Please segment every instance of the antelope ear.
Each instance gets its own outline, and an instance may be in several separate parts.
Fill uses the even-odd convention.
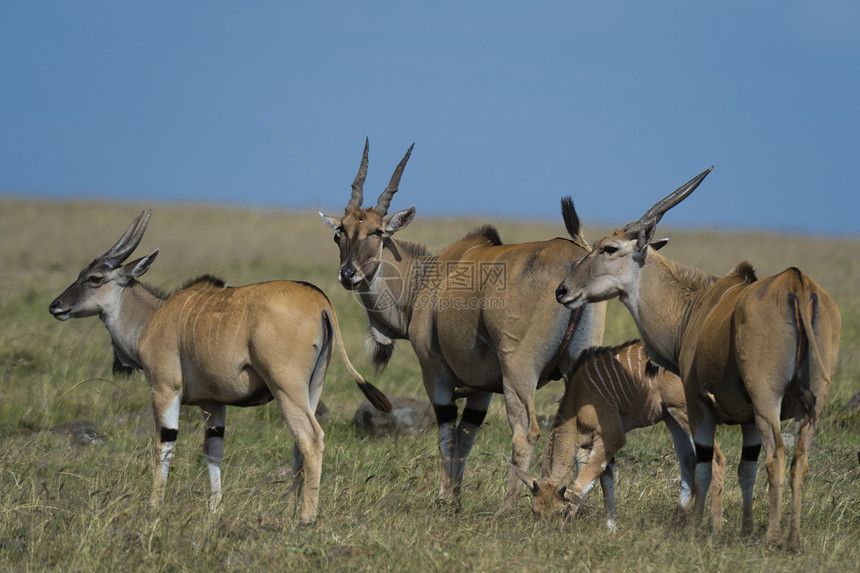
[[[653,238],[654,233],[656,229],[656,223],[652,223],[639,230],[635,246],[634,245],[633,259],[638,262],[640,262],[644,260],[647,253],[647,249]]]
[[[120,274],[125,280],[136,279],[138,278],[147,272],[157,256],[159,251],[157,249],[149,255],[133,261],[123,266],[120,270]]]
[[[512,471],[518,479],[524,483],[532,495],[536,494],[540,490],[540,486],[535,479],[531,477],[523,470],[513,464],[508,459],[508,463]]]
[[[388,219],[385,228],[385,233],[390,235],[403,229],[413,220],[416,212],[416,208],[413,204],[409,209],[396,212]]]
[[[337,230],[341,223],[341,219],[339,218],[330,217],[326,215],[319,211],[319,214],[323,219],[327,225],[331,227],[332,229]]]
[[[664,238],[657,240],[653,240],[650,244],[650,245],[655,251],[658,250],[662,248],[669,242],[669,238]]]

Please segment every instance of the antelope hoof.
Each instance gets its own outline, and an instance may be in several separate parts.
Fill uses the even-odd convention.
[[[438,509],[458,513],[461,509],[461,503],[459,498],[449,494],[447,495],[440,494],[435,500],[435,503]]]
[[[770,532],[766,533],[766,545],[770,547],[774,547],[779,548],[781,545],[781,535],[778,533],[774,534]]]
[[[312,515],[310,516],[301,516],[299,520],[299,526],[306,527],[310,526],[314,524],[316,520],[316,515]]]
[[[802,549],[802,542],[801,537],[798,532],[798,535],[790,534],[787,541],[787,550],[794,552],[800,552]]]

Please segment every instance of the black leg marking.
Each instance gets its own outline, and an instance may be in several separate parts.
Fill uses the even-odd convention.
[[[205,431],[205,439],[214,438],[221,438],[223,439],[225,431],[225,427],[221,426],[214,426],[210,427],[207,427]]]
[[[480,427],[484,420],[487,412],[486,410],[479,410],[466,407],[464,410],[459,424],[471,424]]]
[[[711,463],[713,459],[714,453],[714,447],[711,445],[704,445],[697,443],[695,444],[696,456],[696,463]]]
[[[442,405],[434,404],[433,406],[438,426],[448,423],[455,423],[457,419],[457,414],[458,410],[456,404]]]
[[[745,446],[742,449],[742,453],[741,457],[742,461],[755,462],[757,461],[760,453],[761,445],[757,445]]]
[[[160,440],[162,443],[171,442],[175,442],[177,438],[178,434],[178,429],[173,429],[161,427],[160,430]]]

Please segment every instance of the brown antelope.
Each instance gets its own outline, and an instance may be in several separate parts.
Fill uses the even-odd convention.
[[[366,143],[360,167],[352,186],[352,195],[342,218],[322,216],[334,230],[340,253],[338,279],[345,288],[356,291],[369,319],[369,347],[374,363],[382,368],[390,358],[396,339],[409,339],[421,365],[424,386],[436,415],[443,482],[436,501],[458,507],[466,460],[494,393],[503,393],[512,436],[512,464],[526,470],[540,433],[533,398],[535,390],[566,372],[584,349],[602,342],[605,305],[591,305],[572,312],[552,302],[555,285],[563,278],[572,260],[583,256],[590,250],[581,235],[579,219],[569,198],[561,207],[570,237],[516,245],[503,245],[495,228],[484,225],[435,255],[423,246],[392,237],[414,220],[415,206],[388,216],[388,209],[412,150],[407,151],[374,207],[361,208],[370,147]],[[500,513],[515,509],[519,493],[519,480],[511,471]],[[466,403],[458,424],[458,408],[454,400],[466,391]]]
[[[769,484],[769,514],[766,541],[773,543],[781,539],[781,501],[785,472],[785,448],[780,431],[780,420],[794,418],[796,434],[794,456],[791,465],[791,516],[788,543],[795,548],[801,545],[800,516],[803,484],[808,470],[807,457],[815,425],[822,410],[836,363],[841,325],[840,313],[828,293],[795,267],[758,281],[749,262],[741,263],[725,277],[717,278],[667,260],[649,246],[657,224],[663,214],[690,194],[711,170],[698,175],[649,209],[641,218],[597,242],[593,251],[577,262],[557,290],[557,301],[574,310],[586,302],[607,300],[618,295],[635,319],[650,359],[680,375],[684,383],[689,416],[696,446],[695,515],[700,519],[710,481],[715,427],[718,423],[742,425],[743,447],[738,473],[743,494],[743,532],[753,533],[752,496],[759,450],[764,447]]]
[[[161,502],[177,437],[180,404],[198,405],[202,411],[204,431],[203,452],[211,483],[210,509],[216,510],[221,500],[221,464],[226,406],[256,406],[276,399],[294,437],[291,496],[302,492],[300,519],[304,524],[316,520],[325,433],[314,417],[335,338],[346,366],[368,399],[379,409],[390,410],[389,400],[354,369],[344,349],[335,313],[323,291],[305,282],[277,281],[232,288],[209,276],[194,281],[167,297],[143,285],[137,279],[149,269],[159,251],[121,266],[139,244],[152,213],[141,212],[114,246],[83,269],[76,280],[50,306],[51,315],[61,320],[98,315],[109,330],[115,357],[114,371],[143,370],[150,385],[155,422],[157,467],[154,476],[153,506]]]
[[[568,378],[565,391],[554,420],[545,451],[541,479],[534,479],[517,469],[518,476],[528,488],[531,495],[531,509],[537,516],[562,513],[573,516],[599,476],[603,492],[606,524],[610,531],[615,531],[614,456],[626,443],[625,434],[633,429],[650,426],[663,421],[669,429],[680,464],[681,487],[677,509],[678,516],[686,515],[692,504],[695,451],[688,423],[683,387],[679,377],[649,361],[641,341],[634,340],[619,346],[594,348],[583,354],[579,364]],[[720,528],[723,479],[725,471],[725,458],[717,446],[714,461],[715,478],[711,486],[711,516],[715,527]],[[578,470],[573,487],[569,490],[566,485],[580,447],[590,450],[586,462]]]

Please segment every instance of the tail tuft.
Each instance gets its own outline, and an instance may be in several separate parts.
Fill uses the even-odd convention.
[[[813,425],[817,423],[815,406],[816,404],[816,397],[807,387],[800,387],[800,398],[801,405],[805,412],[809,417]]]
[[[392,411],[393,407],[389,399],[385,394],[370,383],[366,381],[358,385],[373,407],[383,412],[387,413]]]
[[[581,223],[574,207],[573,201],[570,196],[566,196],[561,199],[561,210],[566,229],[573,240],[582,241],[583,239],[581,232],[582,230]]]
[[[332,330],[344,363],[362,392],[373,406],[377,409],[383,412],[391,412],[393,408],[391,402],[385,394],[370,383],[366,381],[363,377],[354,367],[351,363],[345,349],[336,316],[333,310],[329,307],[323,309],[322,313]]]

